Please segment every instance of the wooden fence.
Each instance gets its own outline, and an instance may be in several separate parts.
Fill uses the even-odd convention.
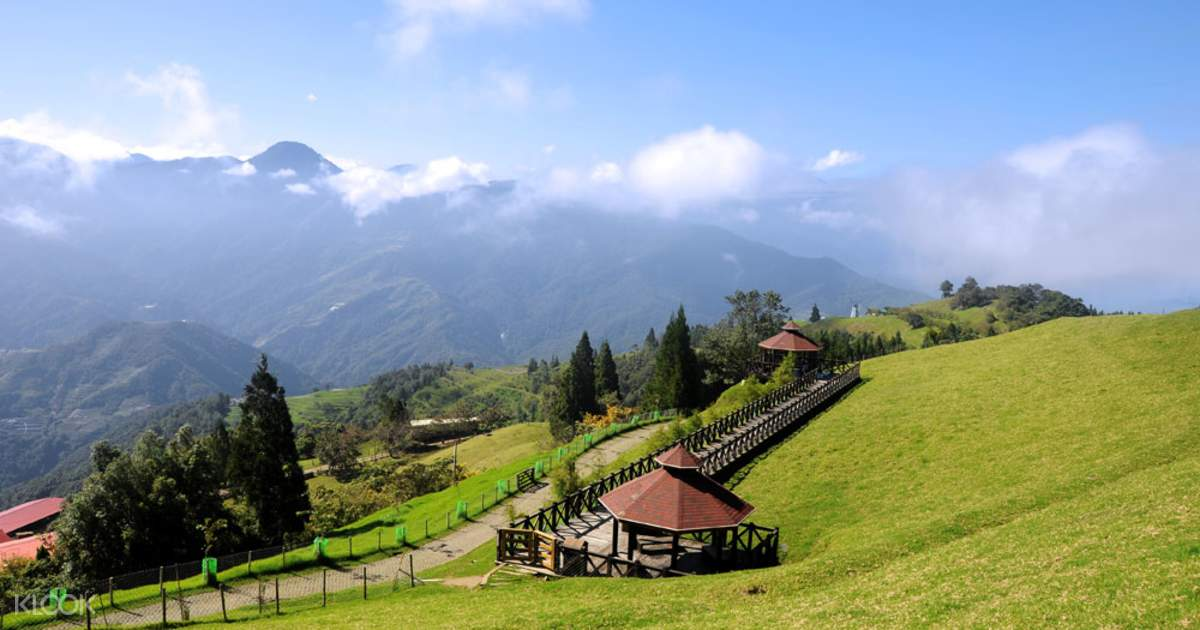
[[[552,532],[569,521],[595,509],[602,495],[619,486],[659,467],[656,457],[677,444],[683,444],[693,451],[703,453],[703,470],[710,475],[744,455],[780,430],[806,415],[846,389],[859,379],[859,364],[837,364],[823,366],[808,372],[791,382],[747,404],[724,417],[695,431],[675,442],[614,472],[531,515],[510,523],[510,528]],[[744,427],[749,428],[727,442],[721,442]],[[819,382],[823,384],[806,394],[802,394]],[[703,452],[704,447],[714,446],[709,452]]]

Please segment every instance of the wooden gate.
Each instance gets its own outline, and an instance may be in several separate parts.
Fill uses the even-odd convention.
[[[539,567],[556,573],[560,565],[560,541],[557,537],[540,531],[525,529],[499,529],[498,534],[497,561],[533,567]]]

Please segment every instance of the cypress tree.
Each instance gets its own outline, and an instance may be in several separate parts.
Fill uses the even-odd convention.
[[[595,355],[586,330],[582,335],[570,359],[571,377],[567,382],[570,388],[580,416],[584,413],[593,411],[597,406],[596,402]]]
[[[243,401],[240,405],[241,419],[231,438],[230,480],[233,493],[246,504],[254,515],[259,537],[266,541],[281,542],[284,535],[301,532],[311,507],[295,443],[294,428],[285,397],[285,391],[269,371],[267,357],[261,355],[256,371],[245,388]]]
[[[648,399],[652,404],[662,408],[692,409],[700,404],[701,390],[701,373],[699,363],[691,344],[689,331],[684,310],[681,305],[679,309],[672,317],[662,337],[656,358],[654,376],[648,388]]]
[[[818,306],[814,303],[811,310],[810,314],[809,321],[813,323],[819,322],[821,319],[821,314]]]
[[[620,399],[620,389],[617,368],[609,343],[606,339],[601,345],[596,366],[596,394],[598,398],[611,393]]]

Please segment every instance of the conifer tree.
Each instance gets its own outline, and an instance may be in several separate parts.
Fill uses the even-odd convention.
[[[681,305],[678,312],[671,318],[660,342],[658,353],[656,357],[654,377],[648,387],[648,399],[650,404],[663,408],[692,409],[700,404],[702,395],[700,366],[692,346],[684,309]]]
[[[576,420],[584,413],[596,410],[596,376],[595,355],[586,330],[582,335],[570,359],[571,377],[567,382],[572,394],[578,413]]]
[[[282,542],[284,535],[302,532],[311,507],[295,443],[294,428],[285,397],[285,391],[270,372],[266,355],[261,355],[256,371],[245,388],[243,401],[240,405],[241,419],[231,438],[230,481],[234,495],[244,502],[254,516],[258,536],[264,541]]]
[[[598,399],[610,394],[615,395],[619,401],[621,395],[617,367],[609,344],[606,339],[601,345],[596,366],[596,381],[595,392]]]
[[[819,322],[821,319],[821,314],[818,306],[814,303],[811,310],[809,321],[813,323]]]

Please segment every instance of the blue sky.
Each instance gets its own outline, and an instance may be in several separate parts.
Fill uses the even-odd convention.
[[[866,273],[906,286],[932,288],[939,279],[972,273],[987,283],[1036,281],[1091,296],[1104,308],[1172,308],[1200,301],[1200,71],[1200,5],[1194,2],[884,3],[590,2],[586,0],[393,0],[388,2],[6,3],[0,21],[0,134],[52,146],[83,165],[142,152],[158,158],[208,154],[248,156],[282,139],[306,142],[348,170],[338,177],[294,184],[304,194],[337,194],[360,222],[399,199],[497,178],[517,178],[528,210],[570,201],[604,209],[717,223],[804,255],[833,255]],[[417,166],[404,176],[382,170],[399,162]]]
[[[232,152],[246,153],[278,139],[300,139],[327,153],[384,165],[454,155],[487,162],[500,175],[547,163],[544,146],[555,145],[553,159],[569,162],[624,158],[659,137],[707,124],[742,131],[767,148],[802,162],[841,147],[866,157],[850,174],[910,164],[949,166],[987,158],[1012,147],[1115,122],[1135,124],[1156,143],[1195,143],[1200,132],[1193,113],[1200,109],[1200,7],[1194,3],[1005,3],[917,3],[643,3],[522,3],[437,16],[427,46],[403,58],[387,42],[406,23],[402,7],[385,3],[8,3],[0,28],[0,119],[41,111],[68,126],[101,130],[130,144],[154,143],[161,104],[130,89],[126,74],[150,75],[167,63],[185,64],[197,71],[215,105],[236,110],[236,121],[216,139]]]

